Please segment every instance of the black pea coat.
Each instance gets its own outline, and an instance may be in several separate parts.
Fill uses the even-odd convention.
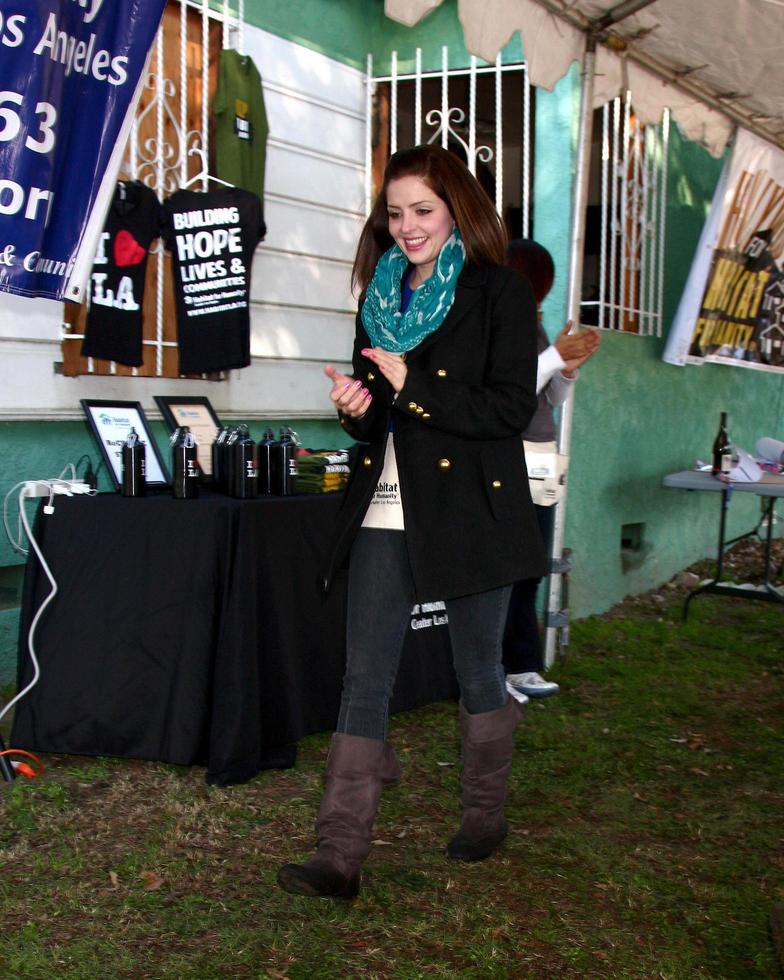
[[[507,268],[465,266],[458,281],[454,302],[441,327],[406,355],[407,379],[398,396],[374,364],[359,352],[372,345],[358,315],[353,360],[354,378],[360,378],[373,395],[368,411],[360,420],[341,415],[341,423],[349,434],[368,445],[361,446],[338,517],[323,585],[328,588],[336,567],[345,559],[373,495],[382,470],[390,419],[394,414],[394,437],[409,559],[418,601],[442,600],[484,591],[546,572],[544,551],[530,495],[521,436],[536,408],[537,332],[536,305],[527,279]]]

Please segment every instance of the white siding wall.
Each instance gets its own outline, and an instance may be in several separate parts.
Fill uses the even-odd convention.
[[[54,373],[54,363],[61,359],[59,339],[62,305],[51,301],[23,299],[0,292],[0,419],[80,418],[79,398],[112,398],[140,401],[150,415],[155,416],[153,394],[207,394],[221,417],[333,417],[323,366],[326,361],[344,365],[350,360],[355,305],[349,286],[351,263],[363,220],[364,128],[364,81],[359,72],[306,48],[251,27],[245,27],[245,48],[261,72],[269,124],[265,196],[266,241],[257,249],[252,274],[251,342],[252,364],[221,383],[159,379],[95,377],[65,378]]]

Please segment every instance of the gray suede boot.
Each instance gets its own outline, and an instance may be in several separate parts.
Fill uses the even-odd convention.
[[[507,835],[507,826],[503,811],[513,751],[513,733],[521,718],[520,706],[511,696],[502,708],[475,715],[470,714],[460,705],[460,723],[462,739],[462,819],[458,834],[448,843],[447,852],[451,858],[467,861],[482,860],[490,856]]]
[[[315,855],[302,865],[286,864],[278,871],[277,881],[282,888],[292,893],[317,897],[355,898],[359,890],[361,865],[369,853],[372,829],[383,785],[393,785],[400,779],[400,770],[392,747],[380,740],[345,734],[335,734],[332,738],[326,769],[326,787],[316,822],[317,848]]]

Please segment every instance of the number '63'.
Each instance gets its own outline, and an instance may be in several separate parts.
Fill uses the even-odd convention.
[[[46,102],[38,102],[35,108],[35,115],[40,117],[37,135],[28,135],[25,140],[25,146],[35,152],[47,154],[55,145],[55,137],[54,128],[57,118],[57,112],[54,106]],[[6,103],[22,106],[25,100],[21,94],[10,91],[0,91],[0,142],[7,142],[17,137],[21,128],[22,122],[20,115],[15,109],[8,107]]]

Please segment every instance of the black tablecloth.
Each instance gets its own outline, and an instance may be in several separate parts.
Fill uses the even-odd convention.
[[[35,532],[59,589],[36,629],[35,648],[41,664],[41,680],[17,706],[11,744],[38,751],[133,757],[189,765],[206,765],[208,782],[226,784],[246,780],[265,767],[292,765],[299,737],[335,727],[344,661],[345,576],[339,576],[327,597],[318,586],[331,524],[340,502],[339,494],[239,501],[214,495],[181,502],[165,495],[130,500],[111,494],[94,497],[57,497],[54,515],[38,514]],[[440,626],[408,632],[392,706],[394,712],[457,695],[446,628]],[[20,632],[20,685],[33,676],[26,642],[32,618],[50,587],[38,561],[31,556],[26,573]]]

